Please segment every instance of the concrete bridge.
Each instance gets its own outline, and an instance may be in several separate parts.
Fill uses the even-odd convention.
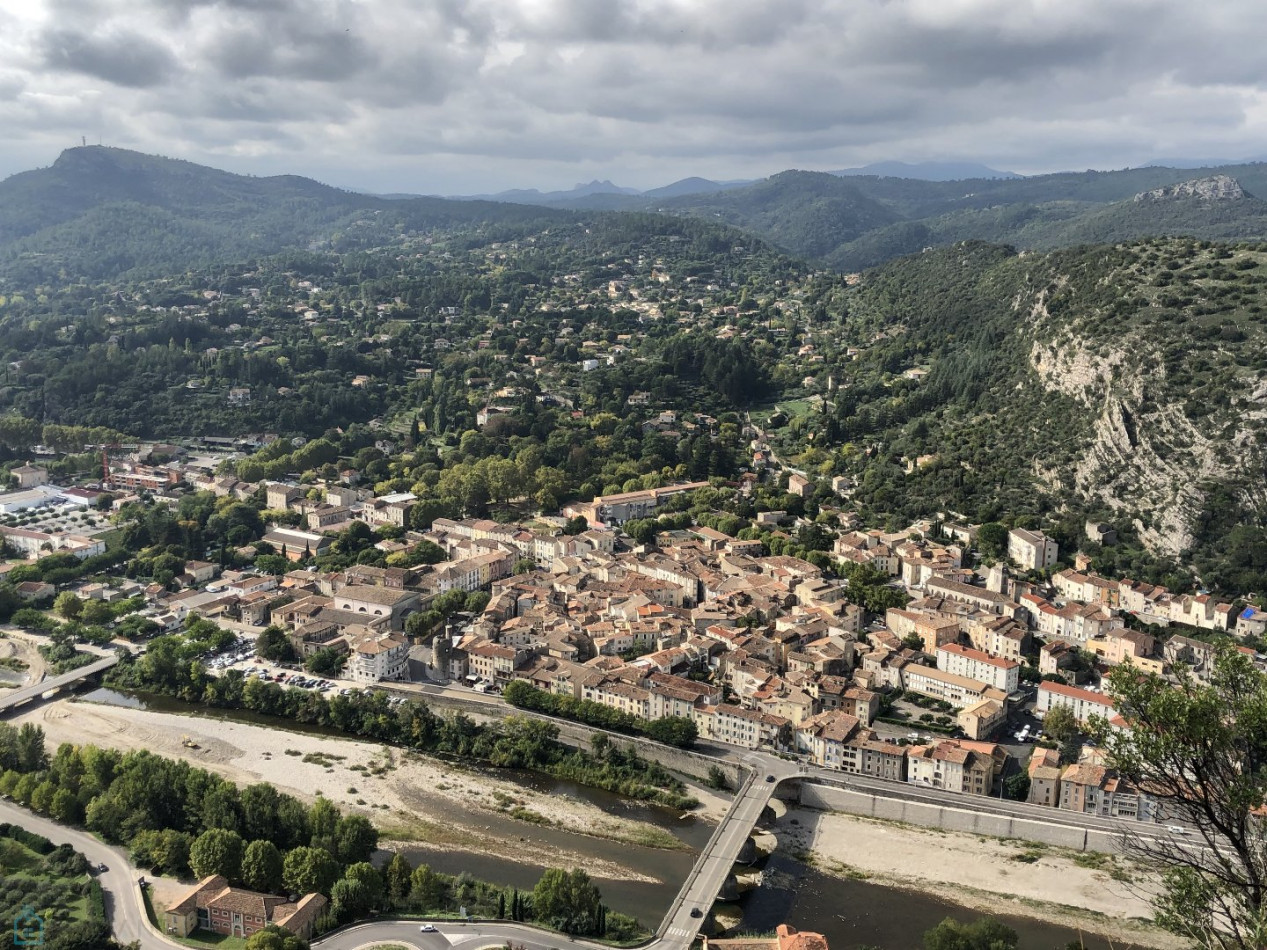
[[[83,666],[57,676],[45,679],[38,683],[10,691],[0,697],[0,717],[29,702],[36,701],[48,694],[79,683],[86,679],[114,666],[118,663],[118,656],[112,653]]]
[[[656,932],[655,946],[667,950],[686,950],[693,942],[705,917],[717,898],[757,823],[781,782],[800,775],[799,765],[768,757],[763,768],[750,770],[737,792],[730,808],[703,849]]]

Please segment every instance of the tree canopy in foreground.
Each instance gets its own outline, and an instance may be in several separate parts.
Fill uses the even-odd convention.
[[[1154,900],[1159,924],[1209,950],[1256,950],[1267,945],[1267,819],[1267,677],[1256,669],[1250,657],[1230,645],[1223,645],[1204,678],[1181,670],[1178,684],[1122,666],[1110,676],[1116,709],[1132,728],[1120,731],[1101,721],[1094,730],[1120,775],[1162,801],[1166,823],[1151,834],[1133,834],[1126,840],[1129,851],[1162,867],[1163,887]],[[1181,824],[1192,831],[1175,831]]]

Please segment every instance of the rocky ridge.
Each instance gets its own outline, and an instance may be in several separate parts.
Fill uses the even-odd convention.
[[[1149,190],[1135,195],[1132,201],[1139,202],[1192,198],[1210,201],[1242,200],[1249,197],[1236,179],[1226,175],[1216,175]]]

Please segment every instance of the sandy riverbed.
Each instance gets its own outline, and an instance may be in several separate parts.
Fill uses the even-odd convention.
[[[1023,842],[929,829],[842,814],[792,808],[777,823],[779,845],[800,854],[817,867],[829,873],[859,877],[935,895],[983,912],[1014,914],[1086,930],[1126,942],[1169,950],[1187,944],[1147,923],[1152,913],[1148,900],[1157,882],[1148,872],[1118,856],[1101,856]]]
[[[12,684],[0,684],[4,688],[15,688],[36,683],[45,677],[46,665],[37,648],[38,642],[27,635],[11,631],[4,631],[4,637],[0,641],[0,658],[15,658],[24,662],[28,667],[18,674],[21,678],[20,682]]]
[[[522,808],[530,823],[547,824],[574,833],[644,844],[666,843],[667,832],[650,823],[614,817],[588,802],[532,790],[483,772],[466,771],[437,760],[378,744],[337,737],[317,736],[225,720],[62,700],[28,711],[13,721],[34,721],[44,728],[50,747],[67,742],[128,750],[142,749],[195,763],[242,785],[263,781],[309,802],[319,793],[345,808],[367,814],[382,831],[385,839],[441,845],[451,849],[516,858],[520,843],[480,826],[479,816]],[[606,863],[559,848],[551,857],[555,863],[586,867],[597,876],[649,881],[614,860]],[[728,800],[702,789],[691,790],[703,803],[694,814],[714,821],[724,813]],[[540,844],[526,844],[524,858],[541,860]],[[185,746],[185,737],[197,745],[196,749]]]

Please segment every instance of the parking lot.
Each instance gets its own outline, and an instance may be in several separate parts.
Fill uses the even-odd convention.
[[[256,657],[254,638],[239,636],[229,647],[207,658],[208,669],[217,676],[231,669],[239,670],[246,678],[276,683],[282,686],[316,691],[328,696],[348,694],[361,687],[346,680],[325,678],[308,673],[297,664],[278,664]],[[403,702],[404,698],[396,697],[391,700],[392,704]]]

